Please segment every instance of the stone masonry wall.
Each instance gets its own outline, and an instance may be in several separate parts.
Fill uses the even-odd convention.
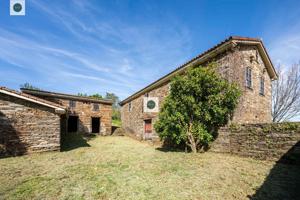
[[[233,49],[226,51],[226,52],[216,56],[213,61],[217,62],[220,74],[229,81],[237,83],[240,87],[242,94],[232,120],[233,123],[267,123],[271,122],[271,81],[261,57],[258,52],[257,48],[254,46],[238,46]],[[142,138],[144,133],[144,120],[151,118],[153,119],[152,124],[157,120],[158,113],[143,113],[143,98],[145,94],[144,94],[131,101],[132,111],[129,112],[127,103],[123,105],[121,111],[122,125],[125,130],[132,133],[136,136]],[[168,95],[169,87],[169,83],[165,83],[165,84],[148,92],[150,97],[159,97],[159,107],[161,107],[164,98]],[[252,88],[247,88],[245,84],[245,75],[246,67],[251,67],[252,71]],[[264,77],[265,83],[265,94],[260,96],[259,92],[260,80],[259,81],[260,76]]]
[[[271,80],[265,68],[265,66],[255,46],[238,46],[234,51],[227,56],[229,61],[227,65],[230,69],[229,76],[229,80],[238,83],[242,91],[242,95],[236,108],[232,122],[237,123],[268,123],[272,121],[271,112]],[[252,70],[252,88],[250,89],[245,86],[246,81],[245,76],[246,67],[250,67]],[[264,78],[265,85],[264,90],[265,91],[264,95],[259,94],[260,82],[260,77]],[[221,66],[226,66],[226,62],[224,63],[221,59]]]
[[[300,122],[296,123],[285,123],[263,124],[242,124],[244,125],[233,124],[228,127],[221,128],[219,131],[219,134],[217,138],[212,144],[210,151],[217,152],[225,153],[229,153],[241,156],[248,157],[253,157],[258,159],[271,160],[278,160],[278,159],[291,161],[296,162],[300,164]]]
[[[142,139],[144,135],[144,120],[148,119],[152,119],[152,123],[153,125],[158,118],[158,113],[144,113],[143,110],[143,101],[144,95],[142,95],[137,98],[131,101],[131,103],[132,111],[129,111],[129,104],[127,103],[121,107],[121,113],[122,125],[126,132],[134,134],[135,137]],[[159,99],[159,105],[158,103],[159,109],[160,109],[163,103],[164,98],[166,97],[169,91],[169,84],[167,83],[160,87],[153,90],[148,93],[149,97],[158,97]],[[153,127],[154,138],[155,136],[155,132]]]
[[[69,108],[69,110],[68,114],[71,115],[75,115],[79,117],[79,132],[90,133],[91,133],[91,118],[94,117],[100,117],[101,126],[100,129],[100,134],[103,135],[110,135],[111,133],[111,126],[112,110],[112,106],[108,104],[104,104],[98,103],[99,105],[99,111],[94,111],[93,108],[93,103],[91,102],[79,101],[75,101],[76,103],[76,107],[74,108]],[[57,103],[66,107],[69,107],[69,101],[71,100],[54,98],[49,97],[39,96],[41,98]]]
[[[54,109],[53,109],[23,100],[2,94],[0,94],[0,156],[7,155],[20,155],[33,152],[60,150],[60,116],[54,113]]]

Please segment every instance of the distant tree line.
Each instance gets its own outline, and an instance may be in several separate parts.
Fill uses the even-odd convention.
[[[20,85],[20,88],[30,89],[37,90],[41,90],[41,89],[35,86],[34,86],[31,84],[27,82],[25,83]]]

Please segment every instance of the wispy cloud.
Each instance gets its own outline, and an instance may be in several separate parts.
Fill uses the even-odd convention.
[[[49,4],[42,1],[33,0],[30,5],[34,9],[30,12],[39,12],[42,19],[53,28],[46,30],[37,25],[24,29],[18,28],[10,29],[0,29],[0,60],[16,68],[6,68],[7,73],[17,72],[19,68],[26,71],[21,81],[29,77],[28,73],[34,74],[35,79],[29,78],[27,82],[37,82],[39,87],[48,86],[44,89],[62,90],[66,88],[69,92],[73,86],[73,92],[98,91],[108,91],[118,93],[122,99],[153,81],[171,70],[189,56],[190,41],[189,36],[189,30],[183,25],[176,21],[175,17],[170,20],[168,27],[152,23],[138,24],[129,24],[116,17],[107,17],[108,12],[94,7],[89,1],[68,1],[64,7],[59,4]],[[72,8],[72,13],[68,11],[67,7]]]
[[[291,12],[286,14],[285,18],[279,18],[275,26],[273,23],[268,23],[265,28],[266,28],[265,35],[269,36],[268,37],[268,42],[269,52],[273,60],[276,65],[280,64],[281,65],[287,67],[291,66],[292,64],[299,63],[300,59],[300,24],[299,20],[300,14],[299,12]],[[293,22],[294,23],[290,23],[290,21]],[[276,17],[277,19],[277,14]]]
[[[300,38],[299,34],[300,28],[299,31],[295,33],[291,33],[285,34],[278,38],[270,44],[270,52],[271,56],[275,59],[275,64],[280,64],[287,67],[293,65],[291,64],[299,63],[300,59]]]

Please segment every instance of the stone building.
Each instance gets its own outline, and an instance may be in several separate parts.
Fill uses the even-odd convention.
[[[2,87],[0,87],[0,156],[11,155],[20,155],[26,153],[41,151],[47,151],[60,150],[60,141],[61,136],[60,129],[60,116],[65,114],[66,110],[63,106],[33,96],[18,92]]]
[[[178,74],[182,74],[189,67],[203,65],[213,61],[217,63],[220,75],[230,81],[236,82],[240,87],[242,94],[232,120],[235,123],[264,123],[271,122],[271,81],[277,79],[277,74],[265,48],[261,40],[256,38],[234,37],[232,36],[177,68],[175,70],[164,76],[120,102],[121,110],[122,125],[125,130],[141,138],[150,138],[157,137],[153,128],[153,124],[157,119],[158,113],[164,99],[168,95],[169,89],[169,83],[171,78]]]
[[[21,88],[21,92],[32,95],[48,101],[53,102],[66,108],[67,110],[67,114],[62,116],[62,132],[69,132],[92,133],[104,135],[107,135],[111,134],[111,128],[112,106],[112,100],[89,98],[91,97],[84,97],[75,95],[65,94],[53,92],[37,90]]]
[[[61,139],[63,134],[68,134],[69,132],[88,133],[107,135],[111,134],[111,126],[112,104],[112,100],[99,100],[97,99],[44,91],[24,89],[20,92],[8,89],[4,87],[0,87],[0,156],[13,155],[20,155],[32,152],[61,150]]]

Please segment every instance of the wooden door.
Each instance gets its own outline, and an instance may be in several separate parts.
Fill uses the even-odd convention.
[[[152,121],[153,120],[149,119],[144,121],[144,125],[145,133],[152,133]]]

